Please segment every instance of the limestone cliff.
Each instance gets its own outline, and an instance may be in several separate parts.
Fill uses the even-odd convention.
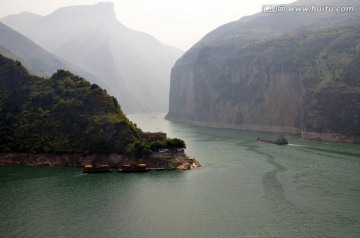
[[[169,112],[166,119],[189,122],[195,125],[276,132],[303,133],[305,137],[319,139],[339,138],[334,140],[348,142],[360,142],[360,86],[359,77],[360,30],[359,25],[350,24],[359,18],[359,12],[347,15],[321,14],[317,16],[311,15],[300,23],[294,23],[288,15],[276,16],[255,15],[221,27],[210,33],[183,56],[172,69]],[[283,25],[275,25],[283,20]],[[325,23],[319,19],[328,19]]]

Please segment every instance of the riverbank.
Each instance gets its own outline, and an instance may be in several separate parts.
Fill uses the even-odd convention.
[[[15,153],[0,153],[0,166],[10,165],[15,166],[36,166],[59,167],[82,167],[86,164],[107,164],[112,168],[117,168],[126,163],[134,164],[141,163],[146,163],[149,168],[174,169],[180,167],[180,169],[185,168],[194,168],[201,167],[200,163],[196,159],[188,157],[184,154],[175,154],[170,157],[159,157],[153,156],[136,158],[134,157],[123,156],[118,154],[100,155],[69,155],[47,154]]]
[[[261,132],[265,133],[282,134],[286,134],[297,135],[302,136],[303,139],[309,140],[329,142],[343,143],[356,144],[360,144],[360,135],[348,135],[333,133],[304,132],[300,129],[295,127],[275,126],[256,125],[246,124],[219,123],[214,122],[210,122],[196,121],[188,119],[175,118],[166,116],[165,119],[174,122],[186,124],[196,126],[208,128],[223,129],[227,129],[247,131]]]
[[[332,133],[326,133],[306,132],[302,132],[302,138],[308,140],[324,141],[329,142],[347,143],[354,144],[360,144],[360,136],[358,135],[347,135]]]

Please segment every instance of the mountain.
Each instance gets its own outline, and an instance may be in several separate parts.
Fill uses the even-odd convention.
[[[123,110],[128,113],[133,112],[148,112],[167,111],[171,67],[180,56],[182,52],[176,48],[164,45],[153,37],[145,33],[129,29],[116,20],[113,3],[100,3],[92,6],[78,6],[61,8],[47,16],[43,17],[28,13],[23,13],[3,18],[2,22],[23,34],[47,50],[75,64],[86,71],[95,75],[104,82],[103,86],[122,103]]]
[[[360,72],[356,69],[359,63],[360,36],[359,27],[360,13],[356,11],[352,13],[329,12],[325,13],[284,13],[274,14],[260,13],[220,27],[209,33],[178,60],[172,70],[171,78],[170,103],[167,119],[187,122],[195,125],[275,132],[303,133],[306,138],[355,142],[360,142],[359,120],[360,114],[359,82]],[[354,6],[357,10],[360,4],[356,1],[332,1],[332,5]],[[314,1],[297,1],[293,6],[305,3],[316,5]]]
[[[94,82],[98,84],[102,84],[102,82],[94,76],[82,70],[76,66],[65,60],[52,54],[45,50],[35,43],[23,35],[15,31],[2,23],[0,23],[0,53],[5,56],[10,58],[21,62],[32,74],[43,77],[49,77],[59,69],[69,70],[77,74],[90,79]]]
[[[20,62],[16,62],[0,55],[0,152],[50,153],[67,154],[100,154],[123,153],[129,145],[139,140],[138,130],[124,115],[116,99],[108,95],[105,91],[95,84],[91,84],[82,78],[74,75],[67,71],[59,70],[49,78],[45,79],[30,75]]]

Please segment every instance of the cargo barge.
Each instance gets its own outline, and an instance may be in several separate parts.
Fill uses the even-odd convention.
[[[151,171],[147,168],[146,164],[139,164],[135,165],[127,164],[126,165],[122,165],[117,171],[117,172],[128,173],[141,173]]]
[[[287,138],[281,135],[279,135],[276,140],[273,140],[271,139],[258,137],[256,140],[257,141],[268,143],[279,145],[287,145],[288,143],[288,142]]]
[[[112,171],[109,166],[108,164],[102,164],[99,166],[94,165],[90,164],[86,165],[84,167],[83,173],[105,173],[112,172]]]

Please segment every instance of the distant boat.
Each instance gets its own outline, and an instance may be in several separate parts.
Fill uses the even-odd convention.
[[[102,164],[99,166],[95,166],[91,164],[87,164],[89,165],[85,165],[84,168],[83,173],[103,173],[112,172],[112,171],[109,166],[108,164]]]
[[[257,141],[268,143],[270,143],[278,145],[286,145],[288,144],[288,140],[285,136],[279,135],[278,136],[276,140],[273,140],[271,139],[258,137],[256,140]]]
[[[149,170],[146,164],[139,164],[135,165],[125,164],[127,165],[122,165],[117,171],[117,172],[128,173],[139,173],[148,172]]]

